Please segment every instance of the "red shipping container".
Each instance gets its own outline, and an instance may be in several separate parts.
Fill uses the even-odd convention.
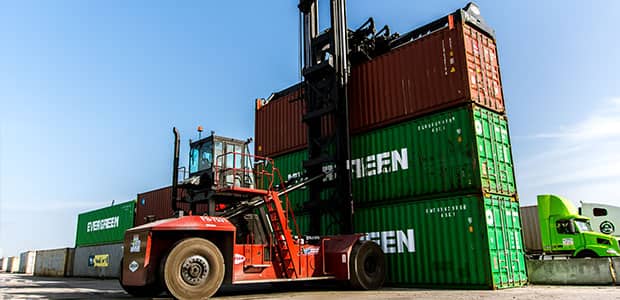
[[[304,147],[307,142],[306,126],[302,121],[302,117],[304,113],[304,108],[299,86],[299,83],[287,89],[272,95],[268,101],[264,104],[258,100],[255,118],[255,154],[260,156],[267,155],[273,156],[274,154],[291,152],[296,151]]]
[[[452,29],[448,27],[393,50],[368,62],[352,68],[350,82],[348,87],[351,131],[357,133],[462,104],[472,102],[499,113],[505,112],[495,40],[465,23],[457,23]]]
[[[174,213],[172,208],[171,197],[172,188],[170,186],[138,194],[137,196],[136,213],[134,220],[134,225],[137,226],[145,224],[149,221],[153,221],[173,217]],[[196,205],[196,211],[192,214],[199,215],[205,213],[208,207],[206,203],[200,203]],[[189,203],[183,202],[177,202],[178,209],[181,209],[187,212],[190,206]],[[178,189],[178,196],[183,197],[183,189]]]
[[[305,112],[305,106],[300,94],[300,85],[298,84],[274,94],[266,101],[258,100],[255,118],[255,154],[261,156],[275,156],[300,150],[306,147],[307,141],[307,128],[302,119]],[[322,120],[323,124],[323,134],[327,135],[333,131],[333,120],[326,117]]]
[[[476,20],[461,9],[454,14],[438,20],[430,24],[446,24],[422,36],[368,62],[352,67],[348,88],[351,133],[360,133],[445,109],[472,102],[499,113],[505,112],[497,50],[494,37],[475,26]],[[262,156],[276,156],[305,148],[307,143],[307,128],[301,120],[304,112],[303,103],[300,97],[299,84],[274,95],[271,100],[256,106],[255,153]]]

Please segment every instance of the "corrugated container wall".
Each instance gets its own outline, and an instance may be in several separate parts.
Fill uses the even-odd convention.
[[[497,289],[521,286],[527,283],[527,276],[521,232],[518,203],[511,197],[492,195],[483,196],[471,195],[462,195],[424,201],[406,202],[376,207],[357,209],[354,218],[355,227],[357,232],[366,234],[365,239],[377,242],[386,254],[388,275],[386,281],[388,285],[405,286],[448,286],[458,288],[468,288]],[[296,219],[302,235],[308,233],[308,216],[302,215]],[[334,234],[329,229],[322,234]],[[323,224],[325,228],[334,227],[329,224]]]
[[[446,26],[401,46],[368,62],[352,67],[348,88],[351,133],[359,133],[409,119],[436,111],[472,102],[501,114],[505,111],[496,44],[494,38],[473,26],[458,20],[451,29],[446,18]],[[305,124],[301,121],[303,112],[303,101],[291,101],[299,98],[299,93],[294,91],[297,85],[290,88],[262,106],[258,105],[256,112],[255,143],[257,155],[271,157],[298,150],[305,147],[307,143],[307,130]]]
[[[5,272],[6,272],[8,265],[8,257],[2,257],[4,258],[0,259],[0,271]]]
[[[16,273],[19,271],[20,257],[16,256],[8,257],[7,272]]]
[[[543,251],[541,232],[539,216],[538,211],[538,206],[528,206],[524,207],[521,207],[520,210],[521,221],[523,229],[523,236],[525,247],[526,253],[542,253]]]
[[[138,226],[157,220],[173,217],[174,211],[173,213],[171,198],[172,200],[172,190],[171,186],[166,187],[138,194],[137,197],[136,211],[134,223],[134,226]],[[194,214],[199,215],[207,212],[208,206],[206,203],[197,203]],[[183,202],[177,202],[178,208],[187,212],[190,207],[189,203]],[[183,189],[178,189],[178,196],[183,197]]]
[[[73,265],[73,276],[80,277],[116,278],[118,278],[120,274],[120,264],[123,254],[123,243],[113,244],[75,248],[75,251]]]
[[[255,154],[261,156],[273,156],[294,151],[299,150],[305,147],[307,143],[307,129],[302,117],[305,112],[304,102],[301,97],[300,89],[300,85],[296,85],[272,95],[265,104],[259,104],[257,107],[257,112],[255,116],[255,128],[260,130],[255,130],[255,140],[261,143],[255,143]],[[322,123],[322,129],[325,136],[332,133],[334,124],[333,119],[324,116]]]
[[[394,50],[367,63],[352,68],[349,88],[351,119],[351,131],[356,132],[363,131],[457,105],[472,102],[499,113],[504,113],[504,107],[495,40],[465,23],[457,23],[453,30],[448,28],[430,34]]]
[[[298,84],[290,88],[273,95],[267,104],[262,107],[257,106],[257,110],[255,120],[255,140],[260,142],[255,144],[255,154],[260,155],[268,154],[271,155],[299,150],[301,146],[307,143],[305,131],[307,130],[305,125],[302,121],[302,116],[305,110],[303,106],[303,102],[300,98],[300,88]]]
[[[351,153],[352,189],[354,201],[357,207],[387,201],[393,202],[400,199],[419,200],[429,196],[436,197],[441,194],[488,192],[511,196],[516,194],[516,188],[507,121],[505,117],[491,111],[471,105],[438,113],[358,135],[353,136],[351,144]],[[303,161],[306,157],[306,150],[275,157],[274,164],[279,168],[283,178],[295,177],[303,172]],[[289,200],[297,211],[308,197],[307,190],[302,189],[289,194]]]
[[[59,248],[61,249],[40,250],[36,251],[36,257],[34,271],[34,276],[43,276],[58,277],[71,276],[73,267],[72,263],[74,254],[74,248]]]
[[[4,259],[3,266],[3,270],[6,272],[10,272],[10,271],[12,264],[12,258],[10,257],[5,257]]]
[[[36,252],[34,251],[27,251],[20,254],[20,258],[19,273],[32,274],[33,274],[35,264],[36,256]]]
[[[122,242],[126,230],[133,227],[135,210],[135,201],[132,200],[127,202],[80,214],[78,217],[76,240],[76,247],[94,245]]]

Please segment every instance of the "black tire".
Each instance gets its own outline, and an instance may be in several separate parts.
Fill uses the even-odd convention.
[[[595,258],[599,257],[596,253],[590,250],[584,250],[580,252],[574,257],[579,258]]]
[[[169,292],[177,299],[205,299],[210,297],[217,292],[223,281],[225,269],[223,256],[215,244],[205,239],[199,238],[187,238],[176,244],[166,257],[164,265],[164,282]]]
[[[358,241],[354,246],[351,252],[350,261],[350,278],[349,282],[352,288],[356,289],[367,290],[377,289],[381,287],[385,281],[386,271],[386,266],[385,255],[379,245],[371,241]]]
[[[119,278],[119,282],[124,291],[133,296],[138,297],[154,297],[162,293],[163,289],[161,285],[157,284],[153,284],[142,286],[127,286],[123,284],[123,278],[122,276],[123,272],[122,268],[123,264],[123,260],[121,258],[121,270]]]

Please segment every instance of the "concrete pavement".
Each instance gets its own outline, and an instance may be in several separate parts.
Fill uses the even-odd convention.
[[[351,291],[332,286],[280,285],[276,288],[268,284],[264,285],[227,287],[214,298],[225,300],[234,299],[293,299],[297,300],[320,299],[356,300],[367,299],[444,299],[457,300],[480,299],[503,299],[507,300],[520,299],[555,299],[559,300],[576,299],[594,299],[598,300],[615,299],[620,300],[620,288],[609,286],[536,286],[494,291],[407,289],[387,288],[377,291]],[[116,280],[106,280],[82,278],[66,278],[36,277],[20,274],[0,273],[0,299],[147,299],[145,298],[133,298],[125,293]],[[159,299],[171,299],[163,295]]]

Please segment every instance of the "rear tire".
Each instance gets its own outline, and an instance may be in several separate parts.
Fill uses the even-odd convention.
[[[176,244],[166,257],[164,265],[164,282],[169,292],[177,299],[205,299],[210,297],[217,292],[223,281],[225,269],[223,256],[215,244],[205,239],[199,238],[187,238]]]
[[[356,289],[369,290],[380,288],[384,284],[386,273],[386,267],[385,256],[381,248],[375,243],[371,241],[358,241],[353,247],[350,258],[350,278],[349,282],[351,286]]]

